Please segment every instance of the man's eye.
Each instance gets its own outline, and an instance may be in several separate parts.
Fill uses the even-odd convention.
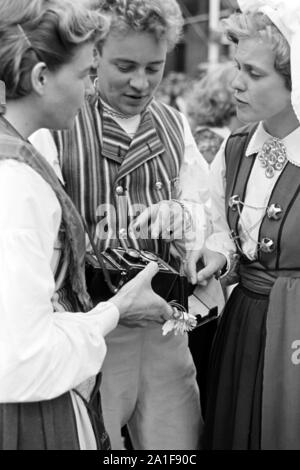
[[[134,69],[133,68],[132,66],[126,66],[119,65],[117,66],[118,68],[121,72],[125,72],[125,73],[130,71]]]
[[[153,68],[147,68],[147,72],[151,74],[154,74],[159,72],[160,70],[161,69]]]

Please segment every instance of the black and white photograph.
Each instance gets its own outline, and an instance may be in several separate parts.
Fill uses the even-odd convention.
[[[206,451],[300,450],[300,59],[300,0],[0,0],[0,450],[96,450],[99,465],[199,465]]]

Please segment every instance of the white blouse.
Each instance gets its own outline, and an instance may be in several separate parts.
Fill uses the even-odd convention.
[[[56,240],[61,220],[61,208],[51,187],[32,169],[28,165],[11,160],[0,161],[0,350],[0,403],[37,401],[50,399],[59,396],[100,371],[106,352],[104,336],[117,326],[119,315],[118,309],[109,302],[101,303],[88,313],[55,312],[51,301],[55,293],[54,273]]]
[[[241,236],[241,247],[245,255],[250,259],[256,259],[257,255],[257,245],[260,226],[267,209],[269,199],[276,182],[280,175],[281,171],[275,171],[274,178],[266,178],[265,171],[258,158],[256,158],[249,179],[245,196],[245,205],[241,211],[241,217],[239,225],[239,232]],[[210,249],[222,253],[229,259],[231,253],[235,252],[235,246],[229,235],[230,231],[226,220],[225,203],[225,188],[226,184],[225,177],[226,167],[224,150],[227,142],[224,142],[221,147],[211,166],[210,179],[210,186],[212,205],[212,214],[213,234],[208,237],[205,245]],[[300,137],[300,126],[286,137],[281,139],[286,148],[287,154],[287,159],[296,166],[300,166],[300,153],[299,149]],[[245,158],[255,153],[260,151],[265,141],[272,137],[264,129],[262,123],[260,123],[250,141],[246,151]]]

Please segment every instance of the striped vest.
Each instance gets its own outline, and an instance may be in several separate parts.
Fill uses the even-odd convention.
[[[258,240],[262,240],[264,237],[269,238],[275,242],[275,248],[270,254],[258,250],[258,262],[268,270],[299,270],[300,264],[299,228],[300,226],[300,168],[288,162],[278,179],[268,201],[268,207],[272,204],[279,204],[283,210],[281,219],[276,220],[265,215],[263,219],[260,227]],[[239,216],[238,212],[229,207],[229,198],[234,195],[238,195],[244,202],[248,182],[254,162],[257,154],[254,154],[246,158],[245,153],[251,138],[255,131],[256,125],[248,125],[232,133],[228,140],[225,151],[226,167],[226,195],[225,199],[228,223],[231,230],[237,235],[238,229]]]
[[[160,201],[178,197],[179,173],[184,154],[184,146],[183,123],[179,112],[168,106],[154,101],[142,115],[139,127],[132,140],[105,111],[98,100],[93,97],[85,106],[77,117],[74,128],[70,131],[58,131],[53,134],[58,149],[63,175],[66,182],[66,189],[80,212],[85,218],[98,248],[102,250],[109,246],[119,246],[119,233],[125,231],[129,245],[142,249],[152,250],[169,262],[169,245],[162,240],[152,240],[147,237],[130,236],[127,231],[128,225],[141,210]]]

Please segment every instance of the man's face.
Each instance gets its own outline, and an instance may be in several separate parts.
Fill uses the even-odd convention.
[[[106,40],[99,55],[98,78],[98,88],[102,99],[116,110],[126,115],[133,116],[141,113],[151,100],[162,79],[167,51],[167,44],[165,40],[157,41],[154,36],[148,33],[131,31],[125,35],[111,33]]]

